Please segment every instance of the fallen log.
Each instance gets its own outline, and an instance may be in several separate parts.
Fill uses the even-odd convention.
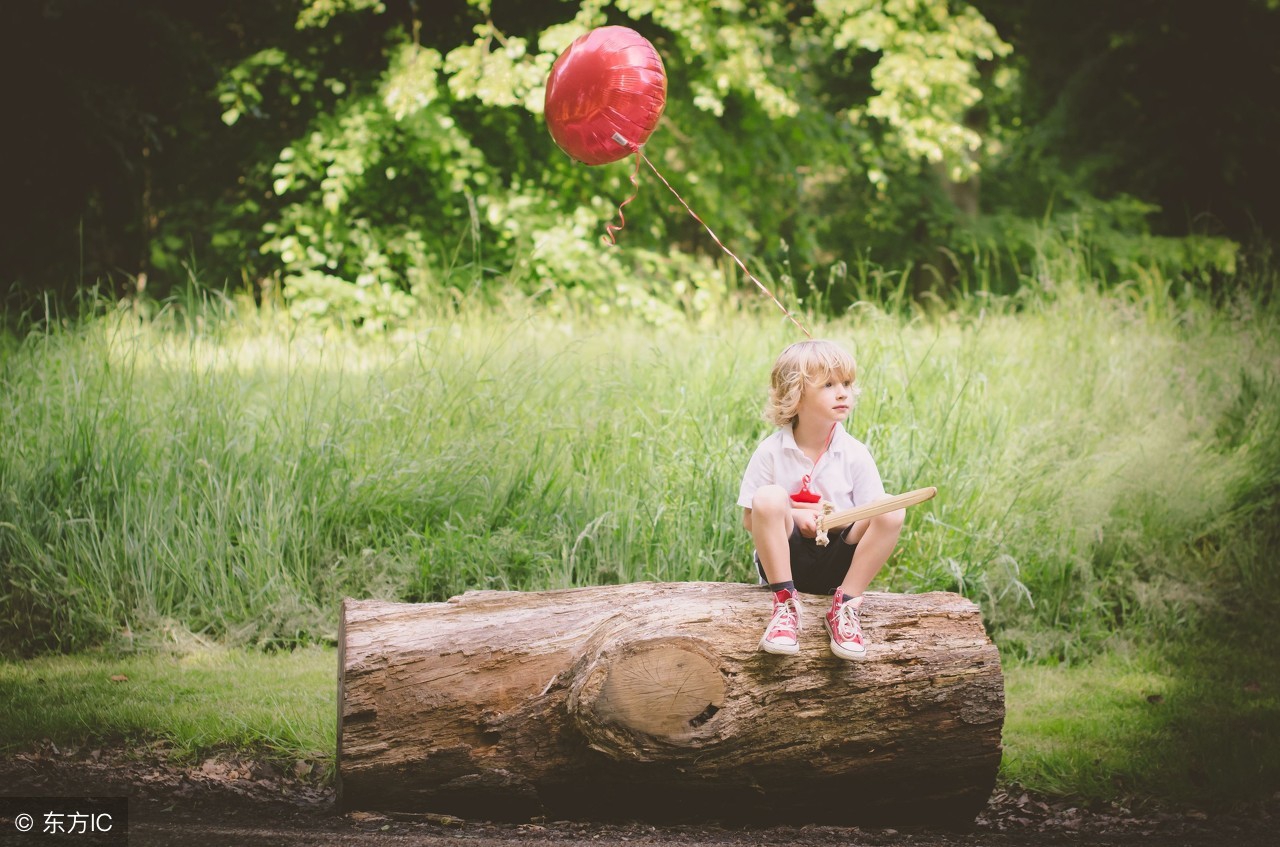
[[[767,594],[757,586],[717,583],[640,583],[542,592],[470,592],[442,603],[412,604],[349,600],[343,602],[339,638],[338,799],[342,808],[436,812],[491,819],[548,818],[962,824],[971,822],[992,791],[1000,757],[1004,702],[1000,660],[973,603],[949,592],[912,595],[868,593],[861,620],[870,640],[866,660],[854,663],[832,656],[821,623],[828,598],[801,594],[801,655],[781,658],[756,649],[771,606]]]

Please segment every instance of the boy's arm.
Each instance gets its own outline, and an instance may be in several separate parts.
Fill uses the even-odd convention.
[[[817,520],[821,503],[797,503],[793,501],[792,506],[792,516],[796,526],[802,536],[809,538],[814,538],[818,530],[817,525]]]

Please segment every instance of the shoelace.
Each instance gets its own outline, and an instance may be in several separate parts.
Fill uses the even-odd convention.
[[[771,630],[788,626],[794,631],[798,633],[799,627],[799,611],[794,599],[780,602],[776,601],[774,610],[770,625]]]
[[[839,634],[843,637],[851,639],[861,634],[859,609],[851,603],[843,603],[836,614],[836,623]]]

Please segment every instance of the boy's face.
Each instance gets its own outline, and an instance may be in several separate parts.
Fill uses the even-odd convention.
[[[799,418],[807,423],[820,421],[829,424],[846,419],[851,411],[853,394],[851,381],[842,381],[838,375],[830,374],[825,380],[814,383],[807,383],[801,395],[797,410]]]

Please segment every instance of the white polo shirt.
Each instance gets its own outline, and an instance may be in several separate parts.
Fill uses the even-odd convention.
[[[842,425],[838,422],[829,447],[816,466],[796,444],[791,426],[782,427],[760,443],[748,464],[740,489],[738,505],[750,509],[754,494],[760,487],[771,484],[781,485],[789,494],[798,493],[805,474],[813,474],[808,486],[840,510],[863,505],[885,497],[885,490],[876,465],[867,447],[847,433]]]

